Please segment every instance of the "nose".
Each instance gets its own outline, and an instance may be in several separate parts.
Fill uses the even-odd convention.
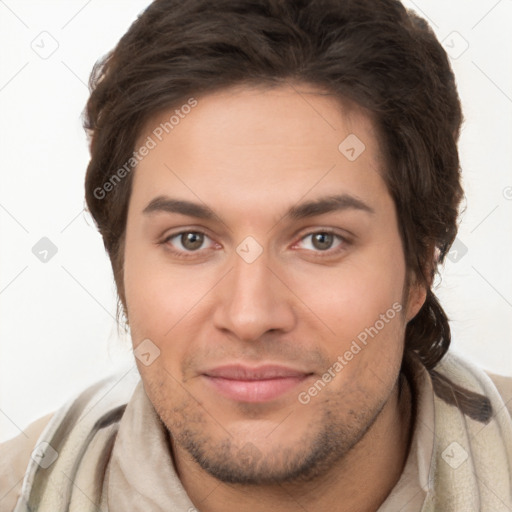
[[[216,328],[230,333],[238,339],[244,341],[255,341],[268,332],[287,332],[293,329],[296,319],[293,304],[293,295],[276,276],[276,270],[269,267],[269,262],[264,252],[256,261],[248,263],[236,254],[234,256],[234,266],[227,276],[222,281],[221,286],[216,287],[217,297],[213,320]]]

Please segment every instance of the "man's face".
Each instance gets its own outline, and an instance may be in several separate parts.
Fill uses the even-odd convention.
[[[330,96],[321,96],[311,89],[281,87],[272,90],[239,88],[198,98],[198,103],[160,142],[153,131],[172,116],[174,110],[154,118],[140,136],[137,148],[151,136],[157,144],[136,168],[126,230],[124,279],[128,318],[135,348],[144,340],[144,356],[138,364],[147,394],[171,433],[176,448],[192,456],[207,472],[225,481],[259,483],[315,476],[354,447],[391,402],[402,358],[405,324],[419,309],[418,300],[404,300],[406,269],[394,205],[382,178],[382,160],[371,121],[361,111],[344,109]]]

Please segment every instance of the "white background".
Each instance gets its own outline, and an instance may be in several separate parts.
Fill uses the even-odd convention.
[[[88,96],[87,79],[95,61],[113,47],[148,0],[113,1],[84,0],[48,1],[0,0],[0,126],[1,148],[0,224],[1,232],[0,259],[0,441],[19,433],[29,422],[55,409],[82,388],[131,360],[129,340],[118,336],[115,320],[116,297],[109,262],[91,218],[84,214],[83,183],[89,156],[80,116]],[[456,248],[446,265],[438,293],[453,323],[453,347],[480,365],[495,372],[512,375],[512,69],[510,29],[512,22],[512,1],[420,0],[405,2],[429,20],[440,40],[445,40],[456,74],[466,119],[460,147],[467,201]],[[48,237],[57,248],[57,254],[44,264],[31,251],[41,237]],[[41,58],[36,51],[47,52],[57,49],[49,58]]]

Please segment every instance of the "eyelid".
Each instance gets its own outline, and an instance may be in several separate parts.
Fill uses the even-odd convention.
[[[196,226],[190,225],[192,226],[180,226],[173,229],[166,230],[164,234],[160,238],[162,243],[170,239],[187,233],[197,233],[209,238],[213,240],[213,236],[210,234],[209,230],[203,227]]]
[[[340,230],[334,228],[310,227],[310,228],[301,229],[302,233],[296,234],[294,238],[296,241],[291,244],[291,249],[300,249],[315,254],[315,256],[331,256],[347,249],[347,246],[353,244],[354,235],[346,232],[340,233]],[[187,258],[202,255],[208,250],[222,248],[222,245],[218,242],[209,234],[207,229],[192,226],[185,228],[181,227],[176,231],[165,234],[158,244],[165,246],[167,250],[179,257]],[[171,239],[187,233],[198,233],[209,239],[211,243],[209,247],[192,251],[177,249],[169,243]],[[319,233],[327,233],[337,238],[341,242],[334,247],[324,250],[303,249],[296,246],[307,237]]]
[[[171,232],[164,235],[159,243],[157,244],[165,246],[166,249],[179,257],[184,257],[184,258],[204,255],[204,252],[213,248],[219,248],[222,246],[211,237],[204,228],[196,228],[192,227],[186,228],[181,227],[178,231]],[[205,238],[210,240],[210,246],[205,248],[194,250],[196,251],[184,250],[177,248],[169,242],[173,239],[188,233],[196,233],[204,236]]]
[[[348,245],[352,243],[351,237],[348,235],[340,233],[339,231],[333,228],[319,228],[311,229],[311,228],[307,231],[297,235],[298,240],[292,244],[291,248],[296,249],[298,244],[308,237],[316,234],[323,233],[331,235],[337,238],[340,242],[339,244],[332,248],[321,250],[303,249],[320,255],[324,254],[326,255],[330,255],[344,249]],[[342,247],[340,250],[340,246]]]

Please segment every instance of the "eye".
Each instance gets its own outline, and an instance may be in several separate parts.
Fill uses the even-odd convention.
[[[205,243],[208,247],[208,241],[212,246],[212,240],[207,236],[204,233],[192,231],[188,231],[169,236],[164,242],[171,245],[176,250],[184,252],[194,252],[206,248]]]
[[[300,241],[298,245],[300,246],[302,243],[302,248],[309,250],[318,251],[324,252],[339,247],[345,240],[339,235],[329,232],[325,231],[321,231],[305,235]]]

